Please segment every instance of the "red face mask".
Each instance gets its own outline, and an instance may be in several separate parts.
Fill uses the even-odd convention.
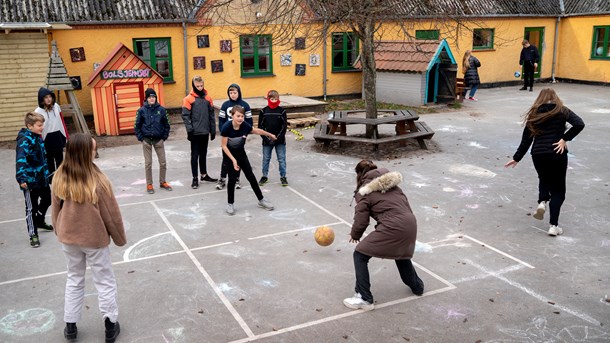
[[[280,104],[280,100],[278,100],[274,102],[269,98],[267,99],[268,101],[268,107],[272,109],[273,109],[277,108]]]

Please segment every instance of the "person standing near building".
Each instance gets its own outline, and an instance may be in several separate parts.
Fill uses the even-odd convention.
[[[62,115],[60,106],[56,102],[55,94],[49,89],[41,87],[38,93],[38,101],[39,107],[35,109],[35,112],[40,114],[45,118],[42,136],[46,151],[47,164],[50,176],[49,183],[52,183],[52,176],[55,171],[63,161],[63,150],[68,139],[68,135]]]
[[[462,70],[464,74],[465,85],[470,88],[470,91],[468,99],[474,101],[479,101],[474,96],[480,84],[480,80],[478,72],[478,68],[481,67],[481,63],[476,57],[471,55],[471,50],[467,50],[464,55],[463,59]],[[465,98],[466,94],[466,90],[463,95]]]
[[[533,91],[534,75],[535,71],[538,66],[539,58],[539,53],[538,49],[534,46],[530,44],[528,40],[523,40],[522,45],[523,47],[520,56],[519,64],[523,67],[523,71],[524,85],[520,90],[527,90],[529,86],[529,91]]]

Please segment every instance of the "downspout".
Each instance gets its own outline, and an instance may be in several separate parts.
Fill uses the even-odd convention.
[[[557,48],[559,36],[559,27],[561,19],[561,18],[565,13],[565,9],[564,2],[563,0],[559,0],[561,14],[557,17],[555,29],[554,45],[553,50],[552,74],[552,83],[556,83],[557,82],[555,78],[557,59]]]
[[[182,25],[183,29],[183,39],[184,49],[183,47],[184,55],[185,77],[185,96],[189,94],[189,85],[190,87],[189,78],[189,72],[188,55],[187,34],[187,26],[186,21],[183,21]]]
[[[327,34],[328,32],[327,27],[327,23],[325,20],[323,31],[323,85],[323,100],[326,101],[327,99]]]

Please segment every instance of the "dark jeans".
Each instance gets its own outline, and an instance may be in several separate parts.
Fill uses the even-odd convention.
[[[48,209],[51,204],[51,192],[50,187],[46,187],[24,190],[26,217],[26,222],[29,236],[38,235],[37,227],[44,223],[45,223],[45,216]]]
[[[207,174],[207,169],[206,162],[208,145],[209,135],[205,134],[206,135],[195,135],[191,136],[190,144],[191,146],[191,167],[193,179],[198,177],[198,167],[201,174]]]
[[[236,160],[241,170],[250,184],[258,200],[262,200],[263,196],[262,192],[258,184],[244,149],[235,151],[231,149],[231,153]],[[223,163],[228,173],[228,178],[229,178],[227,187],[228,195],[228,203],[233,205],[234,201],[235,185],[240,173],[234,169],[232,161],[223,153]]]
[[[363,300],[373,303],[373,297],[370,291],[370,280],[369,276],[368,263],[372,256],[365,255],[355,250],[353,255],[356,277],[356,282],[355,291],[361,295]],[[414,268],[410,259],[405,259],[403,260],[395,260],[400,276],[404,284],[410,287],[414,294],[419,294],[423,293],[424,283],[418,276]]]
[[[227,168],[224,162],[221,165],[221,170],[220,177],[221,179],[225,179],[227,176]],[[237,172],[237,178],[238,180],[241,173],[241,170]],[[231,167],[232,169],[232,166]]]
[[[63,161],[63,149],[55,149],[51,150],[46,150],[46,158],[49,172],[50,176],[48,182],[52,183],[53,174]]]
[[[534,83],[534,77],[535,69],[532,61],[524,61],[524,66],[523,64],[524,72],[523,76],[524,78],[524,87],[527,87],[532,88]]]
[[[549,201],[550,217],[550,225],[557,225],[561,207],[565,199],[566,187],[566,177],[568,161],[567,153],[560,154],[551,153],[549,154],[540,154],[532,155],[533,164],[538,174],[539,182],[539,191],[538,202]]]

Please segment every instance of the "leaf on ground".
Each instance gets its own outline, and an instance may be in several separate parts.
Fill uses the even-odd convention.
[[[492,298],[489,299],[490,302],[494,302],[494,299]]]
[[[549,304],[554,305],[555,305],[555,302],[551,301],[548,301]]]

